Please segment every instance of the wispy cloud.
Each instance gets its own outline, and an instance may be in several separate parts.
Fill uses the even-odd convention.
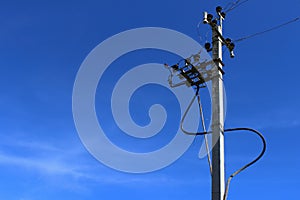
[[[41,142],[21,141],[16,142],[11,140],[11,142],[7,141],[6,140],[5,145],[0,144],[0,165],[5,166],[12,166],[25,169],[33,172],[37,172],[45,177],[66,178],[67,181],[71,177],[79,183],[75,186],[77,187],[83,179],[82,183],[88,181],[95,184],[128,185],[137,185],[137,183],[144,185],[157,184],[155,185],[170,183],[177,185],[186,184],[186,181],[172,176],[161,174],[155,174],[142,176],[138,175],[133,175],[117,172],[109,169],[100,164],[95,163],[95,160],[90,158],[87,152],[80,146],[82,148],[75,148],[66,150],[50,144]],[[201,179],[197,180],[195,178],[194,183],[201,184],[202,180]]]
[[[76,178],[82,177],[86,177],[88,176],[84,173],[80,171],[80,167],[78,166],[71,165],[61,160],[39,158],[35,157],[19,156],[9,154],[1,152],[0,155],[0,164],[13,165],[20,167],[21,167],[34,170],[38,170],[42,173],[58,175],[68,175],[72,176]]]
[[[12,165],[34,171],[38,171],[40,173],[48,177],[60,177],[60,180],[66,178],[65,181],[72,185],[65,186],[69,189],[83,190],[84,191],[88,190],[85,185],[86,181],[88,181],[93,184],[103,184],[115,186],[118,185],[125,185],[128,187],[146,186],[152,185],[150,186],[178,185],[196,184],[199,185],[207,183],[200,177],[198,179],[188,180],[168,175],[160,174],[154,174],[150,175],[148,174],[144,176],[140,175],[133,175],[115,172],[107,173],[101,173],[101,170],[97,170],[93,167],[83,163],[79,164],[70,163],[70,160],[66,159],[65,160],[61,159],[49,158],[25,157],[12,155],[3,153],[0,152],[0,165]],[[71,177],[76,181],[71,184],[68,177]]]
[[[6,140],[5,143],[1,143],[0,148],[0,165],[10,165],[36,171],[45,175],[52,175],[71,176],[75,178],[88,178],[90,179],[94,176],[90,176],[85,170],[89,168],[87,163],[78,162],[78,157],[84,153],[84,150],[79,151],[78,149],[70,149],[66,150],[47,143],[39,142],[34,142],[23,140]]]

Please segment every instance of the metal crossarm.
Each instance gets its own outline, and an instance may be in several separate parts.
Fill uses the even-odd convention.
[[[205,87],[205,83],[207,80],[203,77],[201,72],[192,64],[186,60],[185,61],[185,66],[184,64],[181,68],[178,64],[171,66],[171,68],[179,73],[178,75],[180,79],[186,79],[187,82],[189,86],[204,87]]]

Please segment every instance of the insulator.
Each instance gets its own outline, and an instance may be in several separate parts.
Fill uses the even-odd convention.
[[[211,14],[207,14],[207,21],[210,22],[212,21],[213,17],[213,15]]]
[[[221,6],[217,6],[216,8],[216,12],[219,13],[222,11],[222,7]]]
[[[221,12],[221,15],[225,20],[226,14],[225,12]]]
[[[230,43],[229,45],[229,49],[232,50],[235,48],[235,44],[234,43]]]
[[[229,38],[226,38],[225,41],[228,45],[229,44],[233,41]]]
[[[210,50],[211,46],[211,44],[209,43],[205,43],[205,48],[208,52]]]
[[[216,19],[215,18],[212,22],[212,25],[217,25],[217,23],[218,23]]]

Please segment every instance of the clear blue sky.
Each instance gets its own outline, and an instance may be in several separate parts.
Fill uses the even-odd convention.
[[[210,199],[210,178],[206,159],[199,160],[197,156],[202,138],[197,139],[183,157],[167,168],[153,173],[136,175],[119,172],[102,165],[87,152],[80,141],[72,118],[72,91],[76,74],[83,60],[94,47],[112,35],[133,28],[152,26],[174,29],[198,40],[196,26],[201,19],[203,10],[213,11],[220,1],[212,0],[161,1],[157,0],[145,1],[132,0],[72,1],[18,1],[12,0],[0,2],[0,75],[1,91],[0,106],[1,112],[0,135],[0,199],[14,200],[87,199],[138,199],[147,200],[184,199],[188,200],[201,199]],[[260,162],[233,179],[228,199],[251,200],[255,199],[294,200],[299,199],[300,173],[300,156],[299,134],[300,122],[299,65],[300,21],[275,31],[237,44],[236,51],[236,58],[232,60],[225,54],[224,58],[226,75],[225,80],[227,95],[227,110],[226,127],[238,127],[243,126],[256,128],[263,132],[268,142],[268,148],[266,154]],[[257,32],[292,19],[300,15],[300,0],[272,1],[251,0],[230,13],[225,22],[224,34],[236,38]],[[229,134],[226,138],[226,159],[227,175],[251,160],[259,152],[260,144],[254,135],[242,134]],[[152,56],[136,58],[141,62],[157,61],[164,62],[162,56],[157,59]],[[135,141],[142,152],[143,146]],[[223,1],[222,6],[230,1]],[[129,59],[123,61],[130,63]]]

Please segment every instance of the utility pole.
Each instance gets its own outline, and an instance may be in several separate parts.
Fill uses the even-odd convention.
[[[216,68],[212,71],[214,72],[212,82],[212,144],[214,145],[212,149],[212,200],[223,200],[223,197],[225,189],[225,180],[224,157],[224,101],[223,86],[222,61],[222,43],[217,31],[222,34],[222,25],[221,23],[212,29],[212,57],[215,62]]]
[[[196,93],[190,104],[182,117],[180,125],[182,132],[188,135],[201,135],[212,134],[212,161],[210,158],[210,153],[208,150],[208,145],[206,146],[208,155],[212,180],[212,190],[211,194],[212,200],[226,200],[228,195],[228,189],[232,178],[244,170],[258,161],[263,155],[266,149],[266,142],[262,134],[253,129],[247,128],[240,128],[224,129],[224,93],[223,78],[224,72],[223,70],[224,64],[222,60],[222,47],[226,46],[230,53],[231,58],[235,58],[234,51],[235,45],[230,38],[224,38],[223,36],[222,23],[226,16],[226,12],[222,12],[222,7],[216,7],[217,16],[215,17],[211,14],[204,12],[203,23],[211,26],[212,32],[212,43],[205,43],[205,48],[208,52],[212,52],[212,61],[205,61],[199,64],[200,55],[193,55],[185,60],[184,66],[180,66],[180,62],[170,67],[166,64],[164,65],[172,72],[168,79],[171,87],[177,87],[185,84],[194,89]],[[241,130],[253,132],[259,136],[263,143],[263,148],[260,154],[252,161],[230,175],[225,186],[225,172],[224,141],[224,132],[241,131]],[[199,89],[205,87],[207,81],[212,81],[212,89],[211,93],[212,99],[212,120],[211,131],[207,132],[205,126],[201,103],[199,93]],[[183,123],[190,108],[196,97],[198,97],[198,102],[200,109],[200,114],[202,117],[203,132],[192,132],[186,131],[183,127]],[[175,84],[172,83],[173,71],[176,72],[180,79],[185,79],[185,81]],[[263,31],[241,39],[252,37],[267,32]],[[280,27],[298,20],[298,18],[294,20],[274,28]],[[230,11],[238,5],[233,5],[228,11]],[[275,30],[273,28],[266,31]],[[193,63],[191,60],[193,56]],[[205,139],[207,145],[206,137]]]
[[[211,25],[212,33],[212,43],[206,43],[205,48],[208,52],[212,52],[212,56],[213,62],[209,62],[205,62],[196,67],[191,63],[189,59],[185,59],[185,65],[181,67],[178,63],[170,67],[173,70],[177,72],[180,79],[186,79],[186,81],[176,84],[172,84],[172,77],[169,81],[170,87],[176,87],[187,83],[188,86],[192,86],[197,91],[195,97],[198,95],[199,88],[207,81],[212,80],[212,90],[211,94],[212,98],[212,123],[211,127],[212,139],[212,159],[211,163],[212,189],[212,200],[226,200],[224,196],[225,189],[224,142],[224,98],[223,75],[224,73],[223,68],[224,64],[222,60],[222,46],[226,46],[230,53],[230,57],[233,58],[234,56],[233,50],[235,46],[231,39],[223,37],[222,30],[222,23],[225,18],[226,14],[222,12],[222,8],[219,6],[216,8],[217,16],[214,20],[214,15],[204,12],[203,23]],[[190,107],[188,107],[181,121],[181,129],[185,134],[192,135],[204,135],[209,132],[193,133],[189,132],[183,129],[183,122]],[[211,65],[213,63],[212,69],[206,69],[207,65]],[[194,97],[191,103],[192,104],[195,98]],[[168,68],[168,64],[164,65]],[[208,157],[209,163],[210,161],[210,157]],[[172,73],[169,78],[173,76]]]
[[[224,43],[228,47],[230,51],[231,57],[234,57],[233,51],[234,45],[230,39],[224,39],[222,35],[222,23],[225,17],[225,14],[220,6],[215,9],[218,15],[217,19],[213,19],[213,15],[209,14],[205,11],[204,16],[203,23],[211,25],[212,31],[212,49],[210,43],[206,43],[205,47],[207,51],[212,51],[212,57],[215,64],[213,71],[212,80],[212,142],[213,147],[212,150],[212,200],[223,200],[224,196],[225,188],[225,177],[224,154],[224,99],[223,76],[224,72],[222,68],[224,65],[222,61],[222,47]]]

